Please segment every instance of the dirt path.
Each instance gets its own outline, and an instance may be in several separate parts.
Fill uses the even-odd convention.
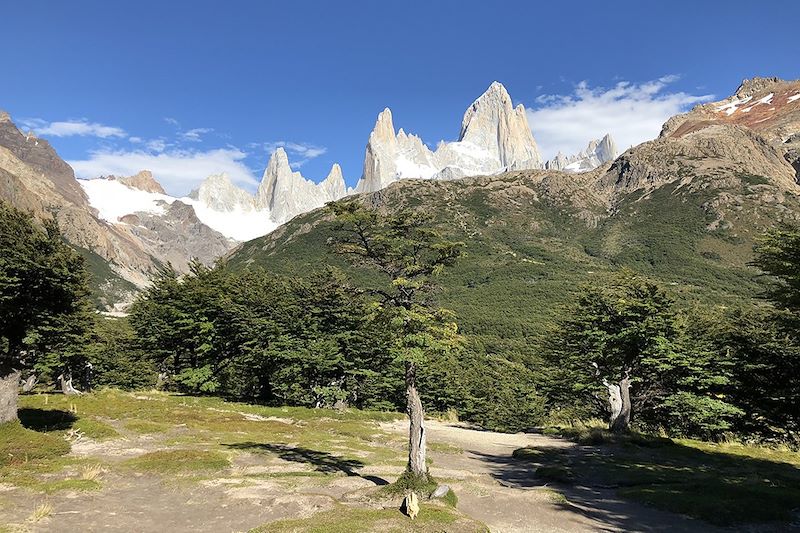
[[[613,490],[587,487],[555,487],[566,499],[561,498],[541,480],[534,477],[530,464],[515,460],[512,456],[514,450],[522,447],[555,448],[569,449],[578,447],[574,443],[537,434],[505,434],[474,430],[430,420],[428,424],[428,442],[456,446],[464,450],[461,454],[431,452],[433,463],[431,471],[434,476],[450,483],[459,498],[459,510],[487,524],[493,532],[511,533],[520,532],[674,531],[691,532],[719,531],[705,523],[622,500],[616,497]],[[385,429],[398,432],[408,431],[405,423],[384,424]]]
[[[72,457],[104,463],[109,469],[102,475],[102,489],[95,492],[58,492],[49,496],[33,496],[23,489],[0,485],[0,523],[22,524],[24,531],[196,532],[223,533],[242,531],[282,518],[304,518],[339,505],[370,506],[360,496],[398,477],[403,471],[402,460],[353,468],[347,475],[319,476],[320,455],[329,467],[336,457],[306,449],[305,454],[236,452],[231,467],[205,479],[191,483],[152,473],[131,472],[119,467],[126,459],[173,446],[166,435],[138,435],[125,430],[123,423],[113,421],[122,438],[99,442],[88,440],[73,444]],[[535,532],[656,531],[715,531],[709,525],[618,499],[612,490],[577,486],[551,488],[535,477],[530,464],[513,459],[513,450],[528,446],[569,450],[579,448],[567,441],[534,434],[505,434],[475,430],[434,421],[427,422],[433,475],[452,486],[459,499],[458,510],[488,525],[493,533]],[[407,422],[382,423],[382,445],[391,447],[402,459]],[[45,501],[50,506],[50,516],[36,523],[26,518]],[[187,437],[180,425],[169,432],[169,438]],[[296,450],[300,448],[274,447],[278,450]]]

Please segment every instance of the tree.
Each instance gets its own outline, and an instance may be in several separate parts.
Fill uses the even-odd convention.
[[[772,278],[772,285],[767,293],[767,297],[772,301],[781,314],[781,319],[789,328],[792,335],[797,336],[800,325],[800,229],[783,229],[770,231],[756,244],[754,264]]]
[[[687,320],[675,311],[672,299],[656,285],[627,272],[606,286],[586,288],[571,315],[562,321],[550,344],[549,357],[556,368],[556,383],[589,400],[605,397],[606,410],[609,414],[609,427],[614,433],[629,430],[632,414],[637,413],[646,424],[671,427],[677,432],[709,436],[729,428],[731,419],[741,414],[741,410],[724,401],[719,393],[730,383],[732,361],[725,361],[711,348],[695,342],[685,334]]]
[[[407,474],[414,480],[427,481],[429,477],[426,461],[426,434],[424,424],[424,409],[417,386],[418,371],[428,358],[447,353],[456,348],[460,341],[451,313],[436,306],[430,297],[436,287],[433,278],[462,255],[462,244],[445,240],[432,226],[430,218],[416,212],[404,211],[397,214],[381,214],[354,201],[333,203],[331,208],[336,217],[335,237],[330,241],[336,251],[356,266],[368,268],[380,274],[383,282],[366,289],[366,293],[375,298],[371,316],[374,322],[381,325],[390,337],[390,353],[404,364],[406,396],[406,408],[410,423]]]
[[[65,366],[68,372],[82,355],[74,349],[91,320],[87,275],[82,257],[65,243],[55,222],[49,221],[41,225],[30,216],[0,201],[0,321],[0,423],[16,419],[18,388],[21,367],[42,364],[48,367]]]

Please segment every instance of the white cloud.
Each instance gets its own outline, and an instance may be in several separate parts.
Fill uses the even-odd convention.
[[[195,128],[181,133],[181,137],[185,140],[193,142],[200,142],[202,135],[214,131],[213,128]]]
[[[43,136],[65,137],[74,136],[90,136],[104,138],[116,137],[121,138],[127,137],[127,133],[122,128],[90,122],[86,119],[62,121],[48,122],[42,119],[36,118],[32,119],[23,119],[21,123],[32,130],[38,135]]]
[[[279,147],[283,147],[286,150],[290,160],[290,165],[293,169],[297,169],[301,167],[310,160],[320,156],[327,152],[327,148],[305,143],[299,143],[288,141],[278,141],[274,142],[266,143],[262,146],[271,154]],[[293,157],[296,160],[292,161]]]
[[[254,174],[243,162],[248,154],[234,147],[229,147],[205,151],[185,150],[169,150],[158,153],[154,153],[141,150],[128,151],[116,150],[99,150],[90,152],[87,159],[68,161],[79,177],[88,179],[106,175],[129,176],[143,170],[150,170],[167,191],[175,195],[186,195],[210,174],[225,172],[235,182],[252,188],[259,182]]]
[[[146,142],[146,146],[148,150],[155,152],[162,152],[166,149],[168,145],[164,139],[158,138],[160,139],[153,139]]]
[[[665,121],[672,116],[685,111],[693,104],[710,100],[713,95],[693,95],[683,92],[670,92],[666,90],[669,84],[678,80],[677,76],[665,76],[660,79],[637,84],[625,81],[619,82],[613,88],[590,87],[586,81],[578,83],[572,95],[544,95],[537,98],[538,107],[527,110],[529,121],[535,137],[544,158],[551,159],[559,150],[567,154],[573,154],[585,148],[589,140],[599,138],[608,133],[612,135],[620,151],[656,137]]]

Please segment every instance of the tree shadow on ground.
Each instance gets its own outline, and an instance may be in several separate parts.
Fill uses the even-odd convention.
[[[53,431],[59,431],[71,429],[73,425],[78,419],[74,413],[62,410],[48,410],[32,408],[20,408],[18,411],[18,417],[22,425],[27,428],[32,430],[44,432]]]
[[[367,466],[360,460],[343,458],[326,452],[300,447],[295,447],[277,444],[249,442],[225,444],[225,446],[235,449],[269,453],[277,456],[282,460],[312,465],[316,471],[328,474],[343,473],[348,476],[357,477],[370,481],[379,486],[388,485],[388,481],[376,476],[362,475],[355,470]]]
[[[700,449],[677,442],[657,447],[611,444],[598,446],[548,447],[525,448],[516,451],[513,456],[498,456],[469,452],[490,465],[492,476],[505,486],[527,489],[549,485],[557,487],[569,501],[558,505],[578,512],[610,527],[626,530],[660,529],[649,522],[665,520],[666,512],[674,513],[674,528],[713,529],[707,523],[723,526],[738,526],[757,523],[774,523],[777,531],[787,530],[800,501],[800,466],[790,463],[734,454],[723,451]],[[708,523],[684,519],[676,514],[688,515]],[[630,505],[630,500],[649,507]]]

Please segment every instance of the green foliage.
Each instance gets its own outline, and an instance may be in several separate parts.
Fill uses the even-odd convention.
[[[607,392],[603,383],[620,383],[626,376],[631,379],[631,398],[633,414],[645,428],[667,427],[674,434],[714,437],[731,428],[734,420],[742,415],[743,411],[721,399],[731,380],[733,362],[686,333],[686,318],[681,315],[666,292],[655,284],[628,272],[604,286],[587,288],[570,315],[561,322],[555,335],[547,341],[548,356],[555,368],[551,396],[557,402],[568,404],[579,398],[588,406],[595,405],[594,415],[602,416],[606,407]]]
[[[436,289],[434,277],[442,273],[445,267],[452,266],[462,254],[463,243],[447,241],[431,225],[431,219],[418,211],[402,211],[396,214],[382,214],[375,210],[366,208],[357,202],[346,201],[332,204],[331,209],[336,216],[336,234],[332,242],[335,251],[349,260],[355,267],[366,267],[380,274],[382,281],[363,290],[376,298],[371,306],[370,319],[382,330],[387,332],[389,352],[395,360],[420,367],[430,358],[443,356],[459,348],[460,340],[452,313],[433,304],[428,295]]]
[[[97,318],[85,348],[86,356],[93,366],[93,386],[111,386],[131,390],[152,388],[157,382],[157,369],[153,362],[141,348],[128,320],[124,318]]]
[[[771,277],[773,282],[768,292],[768,296],[782,312],[781,317],[793,331],[796,336],[800,325],[800,229],[792,228],[790,229],[776,229],[769,232],[756,244],[754,264]]]
[[[92,322],[92,315],[86,270],[83,258],[64,242],[55,222],[46,222],[42,227],[28,215],[0,201],[0,329],[0,375],[4,376],[13,368],[25,368],[36,371],[42,379],[54,379],[60,372],[82,372],[85,362],[83,347],[84,337]]]
[[[679,428],[683,434],[699,436],[707,438],[713,438],[731,429],[733,421],[743,416],[745,411],[722,400],[685,391],[681,391],[671,395],[664,400],[663,407],[667,412],[669,418],[672,422],[674,427]]]
[[[542,423],[545,416],[545,399],[538,389],[539,380],[532,369],[520,363],[513,363],[500,356],[477,353],[468,349],[461,360],[464,371],[461,380],[463,389],[461,400],[458,405],[460,415],[465,419],[491,430],[512,432],[527,431]]]
[[[236,398],[279,404],[329,407],[340,401],[366,408],[394,408],[400,395],[403,374],[396,364],[381,324],[369,318],[372,311],[368,302],[348,286],[348,281],[333,269],[302,279],[284,278],[261,271],[233,272],[221,265],[212,269],[193,264],[191,273],[179,280],[173,271],[165,270],[132,306],[130,321],[140,353],[146,354],[151,364],[169,375],[172,386],[184,392],[215,393]]]

